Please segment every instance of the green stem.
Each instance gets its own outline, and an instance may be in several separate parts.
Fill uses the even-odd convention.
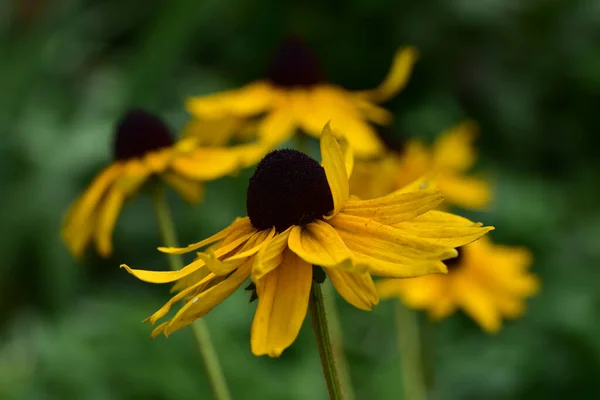
[[[211,386],[215,400],[230,400],[231,396],[215,349],[207,326],[203,319],[197,319],[192,325],[193,333],[205,367]],[[166,198],[164,187],[158,183],[154,183],[152,190],[152,199],[160,231],[164,244],[169,247],[178,247],[178,242],[174,225]],[[167,256],[172,270],[180,270],[184,265],[182,258],[179,255],[169,254]]]
[[[324,296],[325,307],[328,317],[329,326],[332,340],[333,352],[340,376],[342,390],[346,400],[354,400],[355,396],[351,382],[348,364],[344,351],[342,327],[341,326],[341,321],[335,299],[335,295],[333,287],[331,283],[326,281],[322,285]]]
[[[330,399],[333,400],[343,399],[339,376],[332,346],[323,296],[320,284],[313,283],[311,288],[310,307],[313,329],[316,339],[321,361]]]
[[[402,383],[404,392],[404,398],[410,400],[425,400],[427,396],[425,383],[423,373],[420,338],[417,316],[415,312],[407,308],[398,300],[395,305],[395,317],[401,364]]]

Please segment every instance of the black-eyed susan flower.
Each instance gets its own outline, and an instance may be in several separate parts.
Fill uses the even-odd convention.
[[[313,265],[321,266],[337,291],[351,304],[363,310],[369,310],[379,301],[371,274],[395,278],[447,272],[443,261],[458,254],[454,248],[477,239],[491,229],[454,215],[432,210],[443,200],[438,191],[429,189],[399,192],[373,200],[362,201],[349,195],[348,176],[352,163],[351,154],[345,157],[327,125],[321,137],[321,151],[323,166],[303,153],[288,149],[272,151],[259,164],[250,180],[247,193],[247,217],[241,218],[214,236],[184,248],[162,248],[165,253],[180,254],[205,249],[197,254],[197,259],[178,271],[154,271],[136,270],[123,265],[131,274],[144,281],[154,283],[176,283],[177,294],[147,320],[152,324],[165,317],[175,303],[183,301],[184,305],[169,319],[154,329],[153,335],[168,335],[202,317],[236,290],[250,276],[255,287],[258,303],[251,330],[251,349],[254,354],[277,357],[295,340],[306,314],[313,278]]]
[[[524,299],[537,293],[540,285],[538,279],[528,271],[533,260],[530,253],[526,248],[495,245],[487,238],[483,238],[458,249],[459,257],[445,261],[449,273],[445,275],[432,275],[407,279],[385,279],[377,282],[378,293],[382,298],[399,297],[408,307],[426,310],[432,319],[437,320],[447,317],[459,308],[463,310],[481,326],[485,331],[493,333],[500,329],[503,318],[516,318],[523,314],[525,307]]]
[[[333,120],[336,131],[343,132],[358,157],[371,156],[379,153],[384,149],[371,123],[386,124],[391,123],[391,113],[377,105],[393,97],[405,86],[417,55],[415,48],[405,48],[396,53],[390,72],[381,85],[372,90],[352,92],[326,81],[316,57],[299,39],[289,39],[283,43],[273,59],[266,78],[249,84],[241,88],[206,96],[190,98],[185,105],[193,117],[202,120],[220,120],[230,118],[240,122],[250,118],[259,138],[275,145],[281,143],[299,129],[308,134],[318,138],[322,128],[328,120]],[[231,135],[237,131],[230,130]]]
[[[188,138],[175,142],[170,131],[160,118],[141,110],[134,110],[127,113],[117,124],[114,145],[114,161],[100,172],[88,187],[71,206],[63,222],[62,235],[70,251],[77,257],[82,256],[87,246],[93,241],[99,254],[106,257],[112,253],[112,233],[118,216],[125,201],[137,193],[142,185],[151,177],[157,176],[178,192],[188,202],[198,202],[202,196],[202,182],[216,179],[232,173],[243,167],[256,163],[264,153],[262,146],[251,144],[234,148],[216,147],[200,147],[197,138]]]
[[[488,205],[491,198],[491,192],[489,183],[483,179],[469,175],[468,170],[472,168],[477,158],[477,153],[473,146],[473,142],[476,131],[476,125],[472,122],[464,122],[442,133],[436,140],[431,147],[426,146],[421,140],[410,140],[400,146],[388,146],[389,150],[386,155],[378,159],[363,161],[357,160],[356,169],[351,181],[351,193],[363,198],[369,198],[378,197],[400,188],[422,176],[431,177],[446,200],[444,205],[455,205],[468,209],[480,209]]]

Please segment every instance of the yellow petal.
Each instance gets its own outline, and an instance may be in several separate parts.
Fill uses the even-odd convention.
[[[289,234],[288,245],[291,250],[308,263],[328,267],[338,267],[343,269],[364,272],[365,270],[364,266],[355,266],[352,261],[352,255],[346,245],[332,226],[321,220],[318,220],[305,226],[294,226]]]
[[[162,179],[180,195],[183,199],[189,203],[197,203],[201,201],[204,193],[203,186],[200,182],[196,182],[185,178],[180,175],[173,173],[168,172],[163,174],[162,175]]]
[[[454,286],[453,290],[457,299],[457,303],[464,309],[466,313],[474,319],[485,330],[490,333],[495,333],[501,328],[501,317],[491,297],[491,294],[486,292],[484,288],[467,274],[462,274],[461,279],[453,279]]]
[[[442,133],[435,142],[432,149],[433,159],[436,166],[441,170],[464,172],[474,165],[477,155],[473,145],[473,141],[477,131],[477,125],[471,121],[466,121]]]
[[[165,247],[159,247],[158,250],[165,253],[172,254],[184,254],[199,249],[217,241],[223,239],[232,234],[237,233],[241,235],[245,235],[255,230],[248,217],[247,217],[237,219],[237,220],[229,226],[216,234],[204,240],[194,244],[189,245],[183,248]]]
[[[112,234],[120,211],[124,201],[124,195],[117,187],[113,187],[107,195],[99,210],[97,225],[95,233],[96,246],[99,254],[104,257],[109,256],[112,252]]]
[[[264,244],[254,258],[254,262],[252,270],[252,279],[254,283],[256,283],[267,274],[274,269],[278,267],[282,260],[284,250],[287,248],[289,235],[292,228],[290,227],[285,231],[276,235],[270,240]]]
[[[251,266],[250,261],[240,267],[228,277],[218,284],[213,286],[188,300],[185,304],[168,323],[163,332],[166,337],[173,332],[192,323],[196,319],[204,317],[207,313],[231,295],[248,278]]]
[[[475,223],[465,218],[449,213],[433,210],[411,220],[394,225],[398,229],[408,235],[418,236],[417,237],[431,240],[448,247],[459,247],[467,244],[479,238],[488,232],[494,229],[493,227],[482,227],[480,223]]]
[[[331,131],[329,123],[327,123],[323,129],[320,143],[322,160],[328,183],[332,193],[334,205],[333,215],[337,214],[344,206],[349,196],[349,192],[348,175],[345,166],[343,154],[338,144]]]
[[[406,47],[408,48],[399,49],[395,54],[391,69],[384,80],[376,89],[364,92],[365,96],[374,102],[379,103],[385,102],[393,97],[405,87],[412,71],[413,66],[418,57],[418,53],[415,47]]]
[[[390,258],[395,253],[406,257],[436,260],[444,259],[456,256],[456,250],[443,245],[431,242],[427,240],[412,236],[406,235],[401,231],[391,226],[383,225],[375,221],[355,216],[348,215],[341,213],[332,218],[330,222],[344,241],[346,243],[361,241],[365,243],[365,245],[382,253],[388,253]]]
[[[373,275],[383,277],[406,278],[430,274],[446,273],[447,269],[444,263],[438,259],[432,259],[413,257],[409,257],[402,253],[391,251],[389,247],[379,241],[375,242],[371,241],[369,237],[363,237],[342,232],[344,241],[353,254],[353,259],[355,263],[366,266],[369,272]]]
[[[419,191],[404,193],[400,192],[391,194],[380,198],[369,200],[351,200],[346,203],[342,211],[344,214],[362,217],[388,225],[394,224],[412,219],[436,207],[443,201],[443,197],[438,190],[424,189]]]
[[[368,273],[361,273],[357,274],[337,269],[326,268],[326,272],[333,285],[343,298],[351,304],[360,309],[370,311],[373,305],[377,305],[379,300],[374,283],[371,277]]]
[[[200,286],[206,283],[215,278],[214,274],[210,273],[205,277],[201,280],[183,290],[173,297],[166,303],[157,311],[144,322],[148,321],[153,325],[161,318],[165,316],[170,310],[173,305],[174,304],[180,301],[189,295]]]
[[[201,259],[197,259],[180,270],[176,271],[150,271],[146,270],[132,269],[124,263],[119,266],[126,269],[131,274],[140,280],[151,283],[157,283],[157,284],[174,282],[187,276],[197,271],[201,268],[205,267],[205,262]]]
[[[445,175],[438,180],[438,187],[448,202],[467,209],[481,209],[486,207],[490,202],[492,197],[490,184],[486,181],[478,178],[463,176]]]
[[[268,355],[272,357],[279,357],[283,351],[293,343],[299,332],[306,315],[307,311],[312,281],[312,266],[301,259],[293,253],[288,250],[283,253],[283,259],[279,267],[266,274],[257,284],[258,304],[251,328],[251,348],[254,355]]]
[[[151,172],[155,173],[159,173],[165,170],[170,160],[174,157],[175,153],[174,149],[171,147],[162,150],[152,151],[148,153],[143,157],[142,161]]]
[[[81,233],[86,230],[89,233],[85,236],[89,239],[91,232],[90,224],[93,227],[95,220],[92,215],[97,208],[100,201],[107,190],[115,181],[122,171],[122,165],[119,163],[115,163],[106,168],[97,175],[89,186],[78,198],[71,206],[63,220],[62,231],[63,238],[74,255],[81,256],[88,240],[82,240]]]
[[[116,181],[115,186],[126,196],[130,196],[139,190],[142,185],[152,173],[149,167],[140,159],[132,159],[127,161],[123,167],[123,171]]]
[[[214,180],[238,172],[241,166],[240,154],[227,148],[200,148],[187,155],[180,155],[174,158],[171,163],[172,170],[184,176],[189,179],[204,181]]]
[[[266,82],[254,82],[241,88],[206,96],[196,97],[189,98],[186,102],[186,109],[193,115],[198,118],[206,118],[211,119],[228,117],[232,115],[242,117],[256,115],[270,108],[272,103],[275,91],[271,85]]]
[[[181,134],[181,138],[193,138],[197,139],[197,144],[201,146],[222,146],[227,145],[238,129],[240,129],[243,124],[243,120],[233,117],[225,117],[227,118],[207,119],[201,119],[195,118],[188,122],[184,127]]]
[[[256,232],[254,235],[247,240],[237,253],[232,256],[228,256],[225,260],[219,260],[214,252],[211,248],[205,253],[198,253],[198,257],[206,262],[208,269],[215,274],[220,276],[228,274],[245,262],[247,258],[258,252],[262,246],[272,238],[275,234],[275,229],[273,228],[270,230],[264,230]],[[226,250],[220,249],[216,250],[221,254],[228,254],[233,246],[230,244],[225,246]]]
[[[344,158],[344,162],[348,178],[352,177],[352,173],[354,168],[354,154],[353,150],[348,141],[344,136],[339,141],[340,147],[342,151]]]
[[[281,107],[270,112],[259,124],[258,129],[258,138],[273,147],[278,145],[289,138],[293,134],[296,127],[296,122],[290,109],[286,107]]]

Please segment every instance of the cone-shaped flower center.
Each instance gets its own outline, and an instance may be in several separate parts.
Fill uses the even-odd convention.
[[[447,268],[449,273],[460,268],[464,260],[463,253],[462,249],[458,248],[457,250],[458,254],[457,257],[444,260],[444,264],[445,264]]]
[[[145,111],[136,109],[130,111],[123,116],[116,126],[116,135],[114,145],[114,155],[116,160],[125,160],[142,156],[152,151],[171,146],[173,142],[171,134],[168,128],[160,118]]]
[[[313,53],[301,40],[294,38],[289,38],[280,47],[271,62],[267,77],[274,85],[288,88],[302,86],[312,86],[322,81],[322,71],[316,57]]]
[[[250,180],[247,192],[247,213],[254,227],[258,229],[268,229],[274,226],[280,232],[293,225],[302,225],[307,224],[327,214],[334,208],[333,200],[324,169],[318,162],[306,155],[295,150],[284,149],[273,151],[265,156],[259,164]]]

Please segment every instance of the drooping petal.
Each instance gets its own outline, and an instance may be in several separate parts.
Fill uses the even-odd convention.
[[[245,235],[256,230],[252,225],[248,217],[244,217],[236,220],[236,221],[226,228],[212,236],[204,240],[194,244],[189,245],[183,248],[165,247],[159,247],[158,250],[164,253],[171,254],[184,254],[201,248],[237,233],[241,235]]]
[[[159,173],[164,171],[173,157],[175,156],[175,150],[171,147],[164,149],[160,150],[152,151],[148,153],[142,158],[142,162],[143,162],[147,169],[153,173]]]
[[[77,256],[81,256],[87,244],[88,240],[83,240],[84,238],[89,239],[92,233],[92,228],[95,222],[93,214],[97,208],[100,201],[110,187],[115,181],[122,171],[122,165],[119,163],[115,163],[106,168],[96,177],[85,191],[78,198],[71,206],[63,220],[62,229],[63,238],[73,254]]]
[[[238,152],[225,148],[200,148],[187,155],[180,155],[174,158],[171,162],[171,169],[189,179],[207,181],[217,179],[237,172],[241,167],[240,156]]]
[[[197,259],[180,270],[176,271],[152,271],[136,269],[132,269],[124,263],[119,266],[126,269],[127,271],[138,279],[146,282],[159,284],[175,282],[197,271],[201,268],[205,267],[205,262],[201,259]]]
[[[131,196],[137,192],[140,188],[153,173],[143,161],[139,159],[131,159],[124,164],[122,172],[115,182],[114,186],[117,188],[127,197]]]
[[[375,285],[369,273],[353,273],[344,271],[340,269],[331,268],[327,268],[326,272],[333,285],[343,298],[351,304],[360,309],[370,311],[373,305],[377,305],[379,301]]]
[[[270,230],[265,230],[259,231],[252,235],[234,255],[230,256],[223,260],[218,259],[216,253],[210,249],[205,253],[198,253],[198,257],[205,261],[209,270],[219,276],[228,274],[245,262],[247,258],[257,253],[266,242],[270,241],[275,234],[275,229],[273,228]],[[232,250],[227,249],[227,254],[228,253]],[[231,248],[231,244],[228,244],[229,248]],[[219,253],[223,253],[222,249]]]
[[[323,129],[320,143],[323,166],[325,170],[326,175],[332,194],[334,205],[333,215],[337,214],[344,206],[349,196],[349,192],[348,175],[345,167],[344,158],[339,145],[333,135],[328,122]]]
[[[149,317],[146,321],[150,322],[151,325],[153,325],[160,319],[166,315],[174,304],[180,301],[189,295],[200,286],[206,283],[215,278],[215,274],[209,273],[208,275],[199,281],[192,285],[181,291],[173,297],[158,310]]]
[[[287,107],[281,107],[274,110],[266,116],[259,124],[257,133],[260,140],[270,144],[271,147],[276,146],[283,142],[293,134],[297,124],[291,110]]]
[[[433,161],[439,170],[450,171],[463,172],[469,169],[474,165],[477,155],[473,145],[473,141],[477,131],[477,125],[471,121],[466,121],[442,133],[436,140],[432,147]]]
[[[276,234],[274,237],[264,244],[254,258],[254,261],[252,271],[252,279],[255,284],[268,273],[279,266],[282,260],[284,250],[287,248],[289,235],[292,229],[291,227],[279,234]]]
[[[449,213],[433,210],[410,220],[394,225],[398,229],[406,234],[430,240],[448,247],[459,247],[467,244],[479,238],[488,232],[494,229],[493,227],[482,227],[480,223],[475,223],[465,218]]]
[[[415,47],[408,47],[397,50],[391,68],[383,82],[375,89],[359,93],[374,102],[379,103],[385,102],[393,97],[405,87],[412,71],[413,66],[418,57],[418,53]]]
[[[226,146],[237,130],[241,129],[244,120],[239,118],[231,117],[225,118],[206,119],[204,118],[195,118],[188,122],[184,127],[181,134],[181,138],[195,138],[200,146]]]
[[[164,329],[163,333],[167,336],[179,329],[192,323],[196,319],[204,317],[207,313],[237,290],[248,277],[251,269],[251,262],[248,262],[239,268],[228,277],[222,281],[188,300],[186,304],[179,310]]]
[[[260,113],[271,107],[274,94],[274,90],[272,86],[266,82],[254,82],[241,88],[206,96],[196,97],[189,98],[186,102],[186,108],[190,113],[198,118],[223,118],[231,115],[235,116],[244,117],[255,115]]]
[[[388,225],[394,224],[412,219],[436,207],[443,201],[443,197],[439,191],[432,189],[424,189],[412,192],[395,192],[391,194],[380,198],[369,200],[351,200],[347,201],[342,211],[344,214],[353,216],[362,217]]]
[[[124,193],[116,187],[113,187],[107,195],[99,209],[97,224],[95,232],[95,240],[98,253],[105,258],[112,253],[112,234],[120,211],[123,205],[125,197]]]
[[[162,179],[180,195],[187,202],[192,204],[200,202],[202,199],[204,192],[202,183],[185,178],[182,176],[174,173],[166,172],[161,175]]]
[[[490,202],[492,198],[492,191],[489,182],[479,178],[447,174],[440,178],[438,184],[439,189],[443,192],[446,199],[450,202],[464,208],[473,209],[481,209],[487,206]]]
[[[279,357],[283,351],[292,344],[299,332],[306,315],[307,311],[312,280],[312,266],[298,257],[293,252],[286,250],[283,254],[282,262],[278,267],[267,274],[257,283],[258,304],[251,328],[251,345],[252,351],[256,356],[265,355],[272,357]]]
[[[341,213],[332,218],[330,222],[334,227],[345,243],[356,242],[363,240],[369,240],[367,246],[382,253],[393,254],[401,254],[406,257],[415,258],[422,258],[436,260],[440,260],[456,256],[456,250],[440,244],[416,237],[406,235],[401,231],[391,226],[383,225],[373,220]]]
[[[312,264],[327,267],[338,267],[343,269],[364,272],[365,270],[364,266],[359,267],[354,265],[352,261],[352,255],[344,242],[333,227],[325,222],[317,219],[316,221],[305,226],[294,226],[291,231],[289,236],[288,243],[289,248],[296,254],[304,260]]]
[[[463,273],[460,279],[457,278],[452,280],[453,284],[452,290],[457,302],[474,320],[478,322],[481,327],[488,332],[493,333],[497,332],[501,326],[501,316],[492,299],[490,293],[487,293],[481,285],[468,274]]]

